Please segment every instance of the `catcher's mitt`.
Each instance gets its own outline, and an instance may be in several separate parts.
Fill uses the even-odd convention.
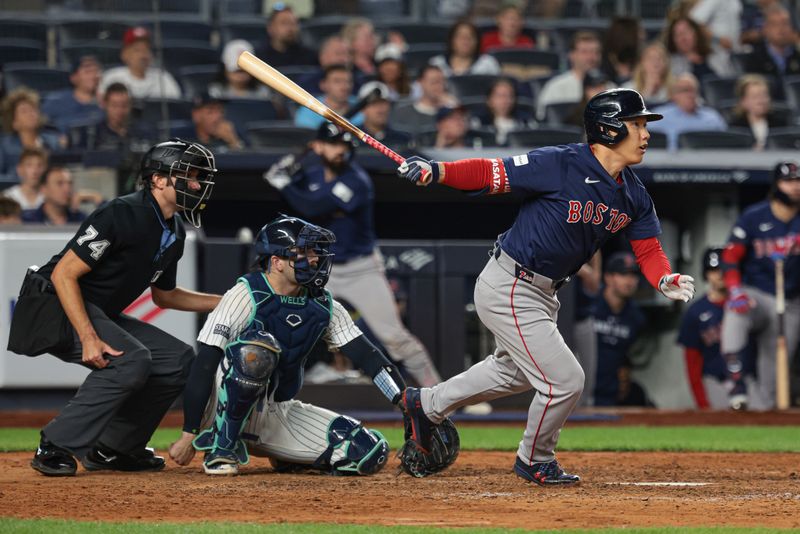
[[[447,468],[457,459],[460,449],[460,439],[456,428],[450,419],[446,418],[441,424],[432,426],[431,431],[432,436],[430,453],[425,453],[413,439],[407,438],[397,455],[400,460],[401,469],[412,476],[420,478],[439,472]]]

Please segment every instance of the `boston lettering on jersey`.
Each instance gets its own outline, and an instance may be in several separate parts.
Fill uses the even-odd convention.
[[[519,213],[512,227],[499,238],[501,248],[519,263],[533,271],[556,280],[572,275],[614,234],[623,230],[629,240],[646,239],[660,235],[660,225],[650,196],[641,182],[630,168],[624,169],[619,182],[608,174],[585,143],[535,149],[527,154],[501,160],[510,191],[524,197]]]

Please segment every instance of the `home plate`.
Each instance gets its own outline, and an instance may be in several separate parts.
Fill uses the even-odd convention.
[[[606,485],[621,485],[640,486],[663,487],[692,487],[705,486],[713,484],[708,482],[607,482]]]

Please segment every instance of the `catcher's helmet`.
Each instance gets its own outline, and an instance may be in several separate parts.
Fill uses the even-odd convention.
[[[149,183],[151,176],[156,173],[175,179],[176,205],[184,212],[190,223],[199,228],[201,224],[201,215],[212,192],[216,172],[214,155],[201,144],[188,142],[177,138],[173,138],[168,141],[156,144],[147,151],[141,161],[141,167],[140,178],[144,184]],[[189,180],[196,180],[200,186],[196,191],[189,186]],[[194,175],[193,170],[198,171]]]
[[[622,120],[642,117],[650,121],[662,120],[663,116],[649,111],[646,107],[642,97],[636,90],[623,88],[614,88],[599,93],[589,100],[584,111],[584,124],[588,143],[600,143],[608,145],[617,144],[627,136],[628,130]],[[616,131],[616,135],[611,134]]]
[[[708,271],[721,268],[722,262],[722,256],[723,248],[707,248],[703,256],[702,267],[704,277]]]
[[[770,190],[770,197],[788,206],[796,207],[796,203],[785,193],[778,187],[778,182],[782,180],[795,180],[800,178],[800,169],[797,162],[793,161],[781,161],[773,168],[773,179]]]
[[[335,235],[331,231],[308,222],[302,219],[281,214],[278,218],[267,224],[260,230],[255,239],[256,262],[260,265],[272,256],[288,259],[294,264],[296,282],[311,289],[322,288],[327,282],[331,272],[334,255],[330,248],[336,240]],[[311,264],[306,253],[309,249],[313,250],[318,259],[316,265]]]

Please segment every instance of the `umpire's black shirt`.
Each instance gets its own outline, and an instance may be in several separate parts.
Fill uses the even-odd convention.
[[[49,278],[55,266],[67,251],[71,250],[91,267],[91,271],[80,278],[79,283],[84,300],[98,306],[109,317],[117,316],[152,284],[163,290],[175,289],[176,284],[177,264],[184,251],[185,230],[179,214],[165,221],[158,205],[148,189],[114,199],[95,211],[82,223],[79,230],[60,253],[52,257],[46,265],[40,268],[39,273]]]

